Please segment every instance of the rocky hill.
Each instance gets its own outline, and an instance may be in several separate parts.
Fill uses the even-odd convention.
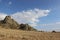
[[[6,16],[5,19],[0,21],[0,26],[4,28],[9,28],[14,29],[18,29],[30,31],[34,31],[32,30],[36,31],[36,29],[35,29],[29,25],[27,24],[19,24],[13,19],[9,16]]]
[[[11,28],[14,29],[12,28],[16,29],[17,29],[17,28],[19,24],[15,21],[9,16],[6,16],[5,19],[0,21],[0,26],[1,26],[5,28]]]

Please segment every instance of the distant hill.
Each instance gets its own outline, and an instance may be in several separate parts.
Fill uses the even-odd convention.
[[[6,16],[5,19],[0,21],[0,26],[4,28],[16,29],[18,29],[30,31],[36,31],[36,29],[27,24],[19,24],[13,19],[9,16]]]

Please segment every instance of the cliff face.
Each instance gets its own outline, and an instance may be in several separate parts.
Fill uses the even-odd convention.
[[[36,29],[35,29],[29,25],[27,24],[19,24],[13,19],[9,16],[6,16],[5,19],[0,21],[0,26],[4,28],[9,28],[14,29],[18,29],[30,31],[36,31]]]

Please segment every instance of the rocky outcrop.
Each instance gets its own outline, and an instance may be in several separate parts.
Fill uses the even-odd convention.
[[[20,24],[19,30],[20,29],[30,31],[37,31],[37,30],[30,26],[31,25],[25,24]]]
[[[19,25],[18,23],[9,16],[6,16],[4,20],[0,21],[0,25],[6,28],[8,28],[17,29]]]
[[[29,25],[27,24],[19,24],[13,19],[9,16],[6,16],[5,19],[0,21],[0,26],[4,28],[9,28],[14,29],[18,29],[30,31],[34,31],[35,30],[36,32],[36,29],[35,29]]]

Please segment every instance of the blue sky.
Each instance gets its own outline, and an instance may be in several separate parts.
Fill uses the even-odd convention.
[[[33,24],[38,26],[35,26],[36,29],[49,31],[48,30],[57,30],[57,31],[60,31],[60,27],[59,27],[60,25],[59,24],[60,24],[60,0],[0,0],[0,17],[2,13],[3,16],[6,16],[6,15],[11,15],[16,21],[20,22],[20,23],[28,23],[28,24]],[[36,13],[35,12],[37,11],[39,15],[37,15],[38,17],[37,19],[35,16],[31,16],[31,15],[36,15]],[[28,20],[28,18],[32,18],[33,20]],[[19,21],[20,19],[24,21]],[[29,16],[26,16],[27,15],[29,14]],[[47,14],[44,14],[44,13],[47,13]],[[19,18],[19,17],[22,17],[22,18]],[[19,19],[16,18],[18,17]],[[29,13],[31,13],[31,15]],[[24,14],[25,16],[23,16]],[[31,23],[31,21],[33,22]],[[56,27],[54,27],[56,25]],[[25,18],[28,17],[28,18]],[[41,13],[41,12],[43,12]],[[18,14],[20,14],[18,15]],[[27,21],[28,20],[28,22]],[[31,10],[31,11],[30,10]],[[37,10],[38,10],[38,11]],[[47,12],[46,11],[47,11]],[[22,16],[21,16],[22,15]],[[42,15],[42,16],[41,16]],[[16,16],[16,17],[15,17]],[[24,17],[24,18],[23,17]],[[32,17],[33,17],[33,18]],[[1,19],[1,18],[0,18]],[[17,19],[17,20],[16,20]],[[27,20],[26,19],[27,19]],[[38,21],[38,22],[37,22]],[[59,26],[58,25],[59,25]]]

